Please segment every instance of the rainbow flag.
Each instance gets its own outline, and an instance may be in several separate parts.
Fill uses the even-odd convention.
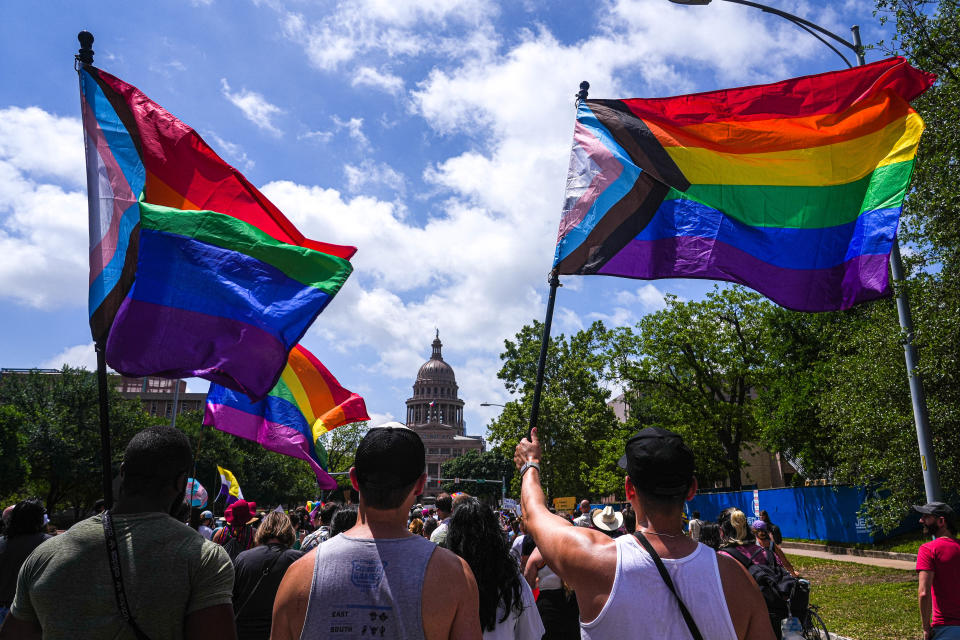
[[[745,284],[787,308],[803,311],[840,310],[890,293],[887,264],[924,123],[908,103],[933,84],[935,77],[912,67],[902,58],[892,58],[861,67],[756,86],[658,99],[586,100],[579,105],[554,265],[560,274],[594,274],[646,279],[679,277],[716,279]]]
[[[132,86],[92,66],[80,68],[81,102],[85,136],[90,210],[90,262],[89,307],[91,331],[96,342],[105,342],[107,363],[117,371],[130,376],[202,377],[260,399],[274,386],[291,350],[350,275],[354,248],[307,240],[284,215],[236,170],[217,156],[197,133]]]
[[[317,358],[300,344],[292,349],[280,379],[264,400],[253,403],[245,396],[213,383],[208,393],[203,424],[211,425],[217,429],[261,444],[266,449],[307,461],[313,470],[321,489],[333,489],[338,483],[326,472],[327,454],[319,438],[325,433],[347,423],[369,420],[363,398],[343,388]]]
[[[217,465],[217,467],[221,482],[220,490],[215,501],[221,497],[226,497],[226,505],[229,505],[239,500],[243,500],[244,498],[238,482],[236,478],[232,472]]]

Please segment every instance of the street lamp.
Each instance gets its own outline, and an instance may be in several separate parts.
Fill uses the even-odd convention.
[[[919,374],[916,370],[917,359],[911,313],[906,293],[901,287],[896,287],[896,302],[900,325],[905,335],[903,344],[920,455],[927,501],[934,502],[942,499],[938,468],[932,446],[924,388]],[[723,0],[733,3],[752,7],[784,18],[811,34],[840,56],[848,66],[853,67],[843,54],[820,35],[821,33],[855,52],[859,66],[865,64],[858,25],[851,26],[854,42],[850,42],[816,24],[794,15],[769,6],[747,0]],[[891,276],[896,284],[902,283],[905,278],[898,238],[894,237],[890,255]],[[712,0],[669,0],[675,4],[688,5],[708,5]]]
[[[853,66],[847,58],[834,46],[820,35],[821,34],[852,50],[856,54],[859,66],[864,64],[863,49],[859,32],[859,27],[855,25],[851,27],[854,39],[852,43],[814,23],[797,16],[769,6],[747,0],[724,0],[724,1],[756,8],[764,12],[779,16],[786,19],[815,37],[841,57],[849,68]],[[712,0],[669,0],[676,4],[695,6],[708,5]]]

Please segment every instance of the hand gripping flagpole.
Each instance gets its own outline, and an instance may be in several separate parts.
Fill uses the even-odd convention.
[[[102,481],[103,496],[105,508],[111,509],[113,500],[111,440],[109,417],[108,382],[105,358],[105,345],[103,336],[95,336],[95,349],[97,357],[97,370],[100,422]],[[84,67],[92,65],[94,53],[92,47],[95,37],[89,32],[84,30],[78,33],[77,37],[81,47],[75,57],[75,68],[78,72]],[[89,211],[93,211],[97,205],[97,177],[87,165],[87,190]]]

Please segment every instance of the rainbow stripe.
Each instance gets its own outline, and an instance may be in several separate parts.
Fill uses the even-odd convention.
[[[106,343],[106,361],[117,371],[131,376],[202,377],[260,400],[275,386],[291,350],[350,275],[354,248],[307,240],[282,213],[237,171],[218,157],[198,134],[132,86],[92,66],[80,70],[90,201],[90,322],[94,340]]]
[[[890,293],[887,264],[924,123],[908,103],[931,85],[935,78],[910,66],[903,58],[893,58],[861,67],[764,85],[669,98],[585,101],[579,106],[564,209],[554,263],[560,274],[600,274],[645,279],[680,277],[719,279],[744,284],[788,308],[807,312],[843,309]]]
[[[213,426],[219,430],[260,443],[266,449],[305,460],[310,464],[322,489],[336,488],[336,481],[326,473],[327,455],[319,439],[324,434],[346,423],[369,420],[362,397],[343,388],[317,358],[301,345],[296,345],[291,351],[280,379],[264,400],[253,403],[245,396],[216,384],[211,385],[207,398],[204,424]]]

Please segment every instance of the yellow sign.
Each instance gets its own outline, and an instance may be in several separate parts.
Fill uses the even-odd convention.
[[[576,504],[576,500],[575,496],[570,496],[568,497],[563,497],[555,498],[553,501],[554,508],[559,511],[570,511],[574,509]]]

